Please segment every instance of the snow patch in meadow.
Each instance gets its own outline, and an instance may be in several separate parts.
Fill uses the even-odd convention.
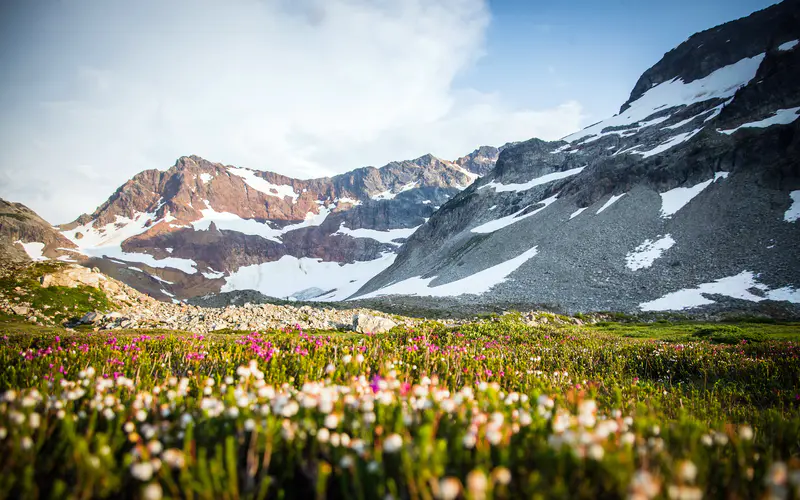
[[[792,203],[789,208],[784,215],[784,222],[794,222],[800,219],[800,190],[796,190],[789,193]]]
[[[325,290],[336,290],[331,293],[317,297],[313,300],[343,300],[352,295],[370,279],[391,265],[396,257],[395,253],[385,253],[380,257],[370,261],[357,261],[353,263],[342,264],[313,258],[297,258],[290,256],[284,256],[277,261],[268,262],[242,267],[229,275],[221,289],[222,292],[241,290],[256,290],[268,296],[280,298],[286,298],[304,290],[315,287]]]
[[[614,131],[603,134],[602,130],[608,127],[617,127],[641,122],[660,110],[704,101],[715,98],[725,98],[733,96],[738,89],[751,81],[756,74],[757,70],[766,54],[760,54],[750,58],[746,58],[717,70],[704,78],[687,83],[678,77],[666,82],[661,83],[651,88],[635,101],[623,112],[566,137],[562,140],[573,142],[591,135],[601,136],[620,133],[620,131]]]
[[[595,214],[599,214],[608,208],[625,195],[627,193],[623,193],[619,195],[613,195]]]
[[[765,285],[757,281],[758,274],[748,271],[743,271],[737,275],[722,278],[712,282],[701,284],[694,288],[682,289],[665,295],[659,299],[639,304],[641,311],[658,311],[683,310],[715,303],[714,301],[706,297],[705,294],[714,294],[754,302],[760,302],[765,300],[786,301],[794,303],[800,303],[800,290],[790,286],[771,290]],[[762,292],[764,296],[751,293],[751,288]]]
[[[743,128],[765,128],[774,125],[786,125],[791,123],[800,118],[800,107],[794,107],[796,108],[780,109],[774,112],[771,116],[761,120],[744,124],[729,130],[719,130],[719,132],[730,135]]]
[[[24,249],[28,256],[34,261],[44,261],[49,259],[43,255],[45,244],[40,242],[30,242],[26,243],[19,240],[14,243],[20,244]]]
[[[281,198],[290,197],[295,204],[299,196],[291,185],[279,185],[273,184],[261,177],[256,176],[254,171],[246,168],[228,167],[228,171],[233,174],[242,178],[247,185],[254,189],[270,196]]]
[[[480,190],[486,188],[493,188],[496,192],[525,191],[537,186],[575,175],[584,170],[585,166],[560,172],[554,172],[531,180],[525,183],[521,183],[503,184],[493,181],[478,188]]]
[[[372,298],[387,295],[410,295],[440,297],[470,294],[480,295],[487,292],[495,286],[505,281],[509,275],[538,253],[538,247],[534,247],[514,258],[473,274],[465,278],[441,285],[431,287],[430,283],[435,280],[436,276],[430,278],[414,277],[394,283],[380,289],[356,298]]]
[[[632,252],[628,253],[625,258],[627,267],[634,271],[645,268],[650,268],[657,258],[660,258],[665,251],[674,246],[675,242],[671,235],[667,235],[655,241],[647,239]]]
[[[660,194],[662,201],[662,205],[660,215],[663,218],[669,218],[682,208],[707,187],[717,180],[727,178],[730,173],[724,172],[716,172],[713,178],[690,187],[678,187]]]
[[[558,194],[556,194],[533,205],[530,205],[517,212],[488,222],[471,229],[471,232],[483,234],[493,232],[525,219],[533,216],[545,209],[551,204],[557,200]],[[544,206],[523,215],[520,215],[528,209],[539,204],[544,204]]]
[[[356,238],[369,238],[384,243],[388,243],[398,246],[401,244],[394,242],[395,239],[406,238],[410,237],[420,226],[409,228],[392,229],[383,231],[363,228],[350,229],[345,226],[345,222],[341,222],[339,229],[331,235],[347,235]]]

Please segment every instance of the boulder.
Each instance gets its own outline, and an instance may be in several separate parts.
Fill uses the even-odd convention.
[[[85,267],[74,265],[70,265],[53,273],[45,274],[41,279],[41,284],[44,289],[53,286],[62,286],[72,288],[82,285],[99,288],[102,281],[106,279],[102,274],[93,271]]]
[[[387,318],[380,317],[364,314],[356,314],[353,319],[353,329],[358,332],[363,333],[383,333],[387,332],[398,324]]]
[[[86,314],[81,317],[78,321],[79,324],[89,324],[94,322],[98,315],[96,312],[87,312]]]
[[[29,314],[30,310],[30,308],[26,306],[19,305],[11,306],[11,310],[15,315],[19,315],[24,316]]]

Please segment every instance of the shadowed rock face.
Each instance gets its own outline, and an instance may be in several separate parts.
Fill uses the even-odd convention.
[[[800,119],[795,119],[800,103],[800,46],[788,49],[800,36],[800,1],[788,1],[747,17],[692,36],[644,73],[618,115],[554,143],[534,139],[504,148],[492,172],[447,202],[405,243],[393,264],[358,291],[357,297],[393,292],[435,294],[437,285],[465,283],[449,288],[469,292],[465,279],[509,261],[536,247],[535,256],[491,281],[496,285],[480,296],[462,296],[465,301],[550,304],[573,311],[673,309],[692,306],[712,308],[785,300],[800,301],[800,225],[791,215],[794,196],[800,199]],[[408,289],[418,276],[431,282]]]
[[[380,168],[364,167],[334,177],[302,180],[273,173],[214,163],[196,156],[180,157],[169,170],[144,170],[125,183],[97,210],[61,227],[63,234],[78,245],[88,258],[85,262],[159,298],[183,298],[218,291],[230,275],[247,266],[255,266],[284,259],[291,273],[307,274],[306,259],[345,264],[364,263],[395,254],[404,238],[429,218],[438,207],[492,168],[501,148],[483,147],[453,162],[427,155],[413,160],[390,163]],[[270,294],[269,277],[275,269],[268,269],[258,289]],[[297,289],[298,294],[307,297],[310,291]]]

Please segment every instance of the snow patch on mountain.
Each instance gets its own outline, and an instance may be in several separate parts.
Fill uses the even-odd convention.
[[[155,220],[156,213],[137,212],[132,219],[127,217],[117,215],[114,222],[98,228],[94,227],[95,220],[83,225],[61,233],[78,247],[77,251],[84,255],[92,257],[106,257],[126,262],[138,262],[154,268],[172,268],[180,270],[188,274],[193,274],[197,272],[196,263],[190,259],[169,257],[162,259],[158,259],[146,253],[123,252],[121,245],[127,239],[145,232],[161,220]]]
[[[358,298],[373,298],[386,295],[409,295],[441,297],[471,294],[479,295],[487,292],[495,286],[505,281],[509,275],[538,253],[538,247],[534,247],[514,258],[473,274],[465,278],[441,285],[431,287],[430,283],[438,277],[434,276],[430,278],[414,277],[395,283]]]
[[[48,260],[48,258],[43,256],[43,250],[46,244],[39,242],[30,242],[26,243],[19,240],[14,243],[20,244],[28,255],[33,261],[41,261]]]
[[[551,204],[557,200],[558,194],[556,194],[533,205],[529,205],[521,210],[510,215],[493,220],[471,229],[471,232],[483,234],[493,232],[525,219],[533,216],[544,210]],[[544,204],[544,206],[522,215],[525,211],[539,204]]]
[[[719,130],[719,132],[730,135],[743,128],[765,128],[774,125],[786,125],[791,123],[800,118],[800,107],[794,107],[796,108],[780,109],[776,111],[770,116],[764,119],[757,121],[743,124],[733,129],[727,130]]]
[[[608,127],[621,127],[627,125],[634,125],[645,120],[659,111],[679,106],[685,106],[715,98],[725,98],[733,96],[737,90],[752,80],[766,54],[762,54],[743,59],[731,65],[723,67],[700,79],[687,83],[678,77],[670,81],[659,84],[651,88],[635,101],[623,112],[568,136],[562,139],[569,142],[577,141],[588,136],[602,136],[614,134],[622,134],[622,130],[616,130],[605,133],[601,132]]]
[[[780,51],[787,51],[791,50],[796,46],[798,45],[799,40],[793,40],[784,43],[779,46],[778,49]]]
[[[204,231],[208,230],[212,221],[219,230],[236,231],[245,234],[259,236],[266,239],[281,243],[279,236],[284,232],[280,229],[274,228],[267,222],[261,222],[251,219],[243,219],[235,214],[227,212],[217,212],[207,204],[208,208],[201,210],[202,218],[191,223],[194,230]]]
[[[800,190],[796,190],[789,193],[792,203],[789,208],[784,215],[784,222],[796,222],[800,217]]]
[[[388,243],[398,246],[401,244],[395,242],[396,239],[404,239],[409,237],[421,226],[417,226],[410,228],[406,228],[392,229],[383,231],[363,228],[351,229],[346,227],[343,221],[338,230],[332,234],[348,235],[354,238],[369,238],[384,243]]]
[[[599,214],[608,208],[616,202],[626,194],[627,193],[623,193],[619,195],[613,195],[595,214]]]
[[[210,181],[213,177],[211,174],[207,173],[201,173],[200,176],[200,178],[203,183],[204,184]]]
[[[376,200],[390,200],[395,198],[399,194],[406,191],[413,189],[417,187],[419,183],[415,181],[415,182],[408,183],[402,186],[395,192],[390,189],[372,196],[371,195],[371,199]]]
[[[642,311],[658,311],[683,310],[716,303],[704,295],[720,295],[753,302],[760,302],[765,300],[788,301],[794,303],[800,303],[800,290],[790,286],[772,290],[755,279],[759,276],[751,271],[743,271],[736,275],[722,278],[712,282],[701,284],[694,288],[683,289],[667,294],[660,298],[652,301],[641,303],[639,306]],[[756,295],[750,290],[758,290],[762,294]]]
[[[305,227],[318,226],[323,222],[331,211],[328,207],[320,206],[319,213],[308,212],[305,219],[298,223],[285,226],[281,228],[275,228],[271,226],[269,221],[262,222],[252,219],[244,219],[235,214],[227,212],[216,212],[207,200],[205,200],[207,208],[201,210],[202,218],[191,223],[194,229],[203,231],[208,230],[212,221],[219,230],[236,231],[245,234],[259,236],[281,244],[280,236],[288,232]]]
[[[662,218],[669,218],[682,208],[707,187],[717,180],[727,178],[729,174],[728,172],[716,172],[713,178],[691,187],[677,187],[661,194],[662,201],[662,205],[660,214]]]
[[[584,208],[580,208],[571,214],[569,219],[571,220],[579,215],[584,211],[587,210],[588,207],[582,207]]]
[[[642,155],[644,159],[664,152],[671,148],[687,141],[693,137],[703,129],[699,128],[690,132],[682,133],[673,136],[663,143],[652,149],[644,152],[632,151],[633,153]]]
[[[626,256],[626,266],[633,271],[651,267],[655,260],[661,257],[664,252],[676,244],[675,240],[668,233],[667,235],[655,241],[647,239],[632,252],[629,252]]]
[[[315,287],[330,292],[313,299],[334,301],[343,300],[352,295],[370,279],[391,265],[396,257],[395,253],[384,253],[380,258],[369,261],[357,261],[353,263],[343,264],[312,258],[297,258],[290,256],[283,256],[280,260],[241,267],[225,279],[225,284],[221,287],[222,292],[241,290],[256,290],[268,296],[280,298],[287,298],[299,292]]]
[[[261,177],[255,175],[254,171],[246,168],[228,167],[227,171],[242,178],[245,183],[252,188],[263,193],[274,197],[283,198],[288,197],[292,198],[292,202],[296,203],[299,196],[295,191],[293,187],[288,185],[277,185],[269,182]]]
[[[512,192],[525,191],[537,186],[575,175],[584,170],[585,166],[560,172],[554,172],[531,180],[525,183],[517,183],[503,184],[493,181],[480,187],[479,190],[486,188],[493,188],[497,192]]]

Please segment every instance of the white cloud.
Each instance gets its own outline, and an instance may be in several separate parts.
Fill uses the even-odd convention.
[[[93,209],[130,176],[145,168],[166,168],[180,155],[195,153],[214,161],[306,177],[334,174],[368,164],[379,166],[391,160],[410,158],[429,152],[452,159],[486,143],[495,145],[535,137],[555,139],[579,129],[583,120],[581,105],[570,101],[546,110],[511,109],[501,96],[452,87],[454,79],[481,56],[490,12],[481,0],[239,0],[230,2],[110,2],[104,5],[64,1],[20,43],[38,55],[23,62],[40,68],[36,75],[56,82],[47,90],[19,94],[17,107],[0,122],[0,195],[30,204],[51,222],[63,222]]]

